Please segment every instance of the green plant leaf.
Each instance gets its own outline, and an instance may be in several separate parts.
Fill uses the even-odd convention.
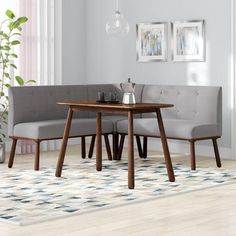
[[[22,24],[28,21],[28,18],[24,16],[17,19],[17,21],[21,24]]]
[[[11,48],[10,47],[5,45],[6,46],[0,46],[0,50],[5,50],[9,51]]]
[[[1,30],[0,35],[2,35],[7,41],[9,38],[9,36],[5,33],[2,31]]]
[[[4,92],[0,92],[0,95],[3,96],[5,95]]]
[[[14,30],[15,29],[18,28],[20,25],[20,23],[17,19],[13,24],[12,26]]]
[[[13,54],[10,54],[11,57],[18,58],[17,54],[11,53]]]
[[[2,114],[3,119],[7,119],[8,113],[4,111]]]
[[[13,33],[12,36],[16,35],[21,36],[23,34],[19,33]]]
[[[10,88],[11,86],[11,85],[6,83],[5,86],[5,87]]]
[[[4,59],[3,61],[5,64],[9,62],[9,59]]]
[[[22,27],[21,28],[20,26],[16,28],[20,31],[22,31]]]
[[[17,69],[17,66],[13,64],[10,64],[10,66],[16,69]]]
[[[14,19],[15,15],[14,14],[11,10],[8,9],[6,12],[6,14],[10,19]]]
[[[28,82],[27,80],[25,84],[36,83],[36,81],[34,80],[28,80]]]
[[[14,22],[10,22],[8,25],[8,28],[11,30],[13,30],[13,26]]]
[[[13,22],[10,22],[8,26],[11,31],[15,29],[17,29],[21,31],[22,30],[20,26],[20,22],[17,20]]]
[[[4,74],[6,78],[9,78],[10,77],[9,73],[7,73],[5,72]]]
[[[23,86],[24,84],[24,80],[19,76],[15,76],[15,79],[20,86]]]
[[[11,42],[11,45],[16,45],[20,44],[20,41],[16,40],[15,40]]]

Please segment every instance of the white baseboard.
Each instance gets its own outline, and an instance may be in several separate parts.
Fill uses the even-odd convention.
[[[188,154],[189,152],[189,144],[188,142],[168,140],[169,148],[170,152],[175,153],[181,153]],[[202,142],[196,142],[196,155],[206,156],[214,158],[214,152],[213,145],[211,144],[207,145],[203,145],[199,144]],[[58,140],[54,141],[49,141],[48,144],[44,141],[41,150],[45,151],[52,150],[59,150],[61,145],[61,140]],[[160,139],[149,138],[148,143],[148,149],[154,151],[162,151],[162,147],[161,144]],[[236,158],[232,156],[232,152],[231,148],[219,147],[219,151],[222,159],[236,160]],[[69,139],[68,144],[69,145],[73,145],[80,144],[80,138],[72,138],[74,139]],[[9,152],[10,150],[11,142],[9,141],[7,142],[6,143],[6,151]],[[86,143],[90,143],[91,138],[87,136],[86,141]],[[124,146],[127,147],[127,138]],[[17,151],[20,152],[20,150]]]

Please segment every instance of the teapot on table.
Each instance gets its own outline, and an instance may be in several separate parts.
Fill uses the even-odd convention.
[[[128,78],[128,81],[124,83],[120,83],[120,86],[124,94],[123,95],[123,99],[122,103],[125,104],[134,104],[136,103],[135,99],[135,95],[134,93],[135,89],[135,85],[137,84],[133,83],[132,83],[130,78]]]

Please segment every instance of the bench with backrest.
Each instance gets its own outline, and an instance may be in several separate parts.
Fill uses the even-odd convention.
[[[9,137],[13,139],[8,166],[12,167],[14,160],[16,145],[18,140],[30,140],[34,141],[36,145],[35,160],[35,170],[39,170],[40,148],[41,141],[61,139],[63,135],[64,127],[67,114],[67,108],[57,104],[58,102],[74,100],[96,100],[98,92],[103,90],[108,96],[109,92],[115,93],[120,101],[122,97],[122,93],[118,85],[112,84],[98,84],[96,85],[73,85],[51,86],[39,86],[13,87],[9,88],[9,106],[8,129]],[[92,144],[95,140],[96,124],[96,114],[92,112],[76,112],[74,116],[70,133],[70,138],[77,137],[81,137],[82,150],[82,158],[85,158],[85,137],[92,136]],[[115,121],[126,118],[123,116],[110,116],[105,114],[102,125],[102,133],[104,136],[108,157],[111,161],[112,157],[109,142],[108,135],[113,133],[115,129]],[[140,102],[139,97],[140,99],[143,85],[137,86],[136,96],[138,101]],[[117,133],[113,138],[114,147],[117,147]],[[90,148],[89,157],[92,157],[92,148]],[[115,153],[117,148],[113,148]]]
[[[217,166],[221,166],[220,158],[217,143],[217,139],[221,137],[222,133],[222,90],[220,87],[200,86],[172,86],[150,85],[145,85],[142,93],[141,102],[146,103],[152,102],[161,103],[169,103],[174,104],[174,108],[163,109],[162,114],[164,122],[166,135],[170,139],[184,140],[190,142],[191,169],[196,169],[195,152],[195,142],[201,140],[212,139]],[[134,120],[134,134],[136,134],[140,157],[147,157],[147,137],[159,137],[159,131],[156,120],[153,114],[143,114],[142,117]],[[117,123],[117,131],[121,136],[121,145],[120,149],[121,151],[124,142],[124,138],[127,133],[127,120],[123,120],[118,122]],[[143,150],[141,150],[140,136],[144,136],[143,146]]]
[[[39,170],[40,144],[42,141],[62,138],[67,112],[67,108],[57,104],[58,102],[74,100],[96,100],[99,91],[116,93],[119,100],[122,100],[122,93],[118,85],[114,84],[99,84],[95,85],[78,85],[14,87],[9,89],[9,120],[8,124],[9,136],[13,139],[9,162],[9,167],[12,167],[14,159],[15,151],[17,140],[23,139],[32,140],[36,143],[35,164],[35,170]],[[192,170],[196,168],[195,159],[195,142],[199,140],[212,139],[216,156],[217,166],[221,166],[219,154],[216,140],[222,135],[222,93],[220,87],[192,86],[172,86],[150,85],[136,85],[136,102],[145,102],[170,103],[174,104],[174,108],[166,109],[162,111],[167,138],[185,140],[190,143],[191,163]],[[113,134],[113,159],[120,159],[122,151],[125,136],[127,133],[127,120],[125,116],[121,116],[104,114],[102,129],[108,153],[108,158],[112,160],[108,136],[109,134]],[[95,139],[96,125],[95,113],[89,112],[76,112],[71,127],[70,137],[81,137],[82,142],[82,157],[85,158],[85,136],[92,136],[92,141],[88,157],[92,156],[93,147]],[[134,124],[134,132],[136,136],[138,147],[140,157],[147,157],[147,137],[159,137],[159,133],[156,121],[155,122],[152,114],[144,114],[135,117]],[[144,136],[143,148],[141,148],[140,136]],[[121,137],[119,146],[118,144],[119,134]]]

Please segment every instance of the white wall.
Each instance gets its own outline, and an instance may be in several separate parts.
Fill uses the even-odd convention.
[[[85,33],[86,35],[85,26],[85,0],[62,0],[62,84],[82,84],[86,82],[85,59]]]
[[[115,0],[63,0],[63,79],[63,84],[100,83],[110,83],[123,81],[128,77],[132,77],[136,83],[179,85],[202,85],[223,86],[223,137],[220,141],[220,147],[231,147],[231,93],[230,62],[231,44],[230,40],[231,36],[230,21],[230,0],[219,1],[207,0],[120,0],[120,9],[130,23],[131,29],[127,37],[123,39],[116,39],[108,37],[105,32],[105,25],[107,18],[115,11]],[[146,22],[169,22],[177,20],[193,20],[196,19],[204,19],[206,23],[206,62],[188,62],[175,63],[171,61],[171,51],[168,52],[169,56],[168,62],[161,62],[139,63],[136,60],[136,36],[135,27],[137,23]],[[169,41],[171,39],[169,31]]]
[[[219,1],[203,0],[120,0],[120,10],[125,16],[129,22],[131,27],[129,35],[123,39],[114,39],[106,35],[104,27],[107,19],[115,9],[115,0],[86,0],[86,6],[85,23],[87,31],[86,37],[86,81],[89,83],[110,83],[123,81],[128,77],[132,77],[138,83],[160,84],[175,85],[210,85],[223,87],[223,137],[220,142],[220,146],[230,147],[231,133],[231,112],[230,110],[231,102],[230,54],[230,0]],[[171,62],[171,51],[168,52],[169,56],[168,62],[161,62],[139,63],[136,60],[136,23],[147,22],[169,22],[177,20],[193,20],[196,19],[204,19],[206,22],[206,61],[188,63],[184,62],[178,63]],[[169,31],[169,41],[171,39]]]

